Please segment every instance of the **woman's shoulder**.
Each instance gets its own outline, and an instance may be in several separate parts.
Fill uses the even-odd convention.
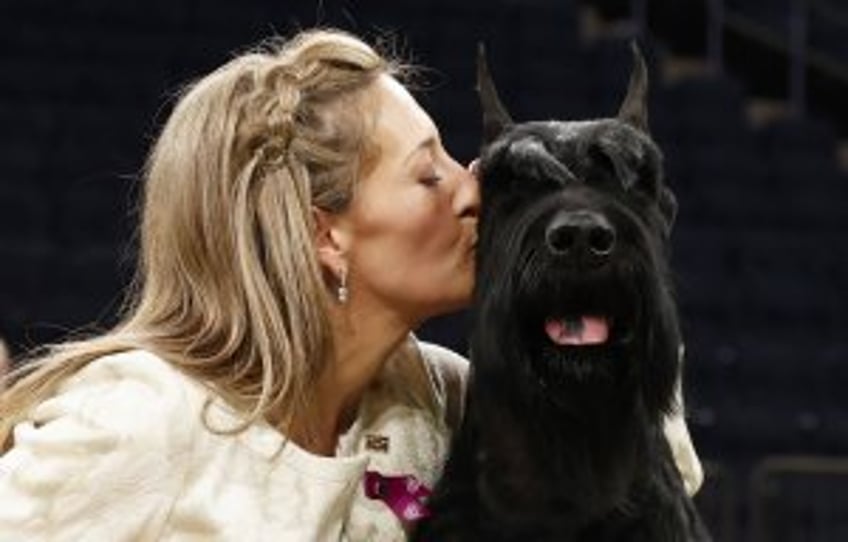
[[[176,382],[181,379],[181,374],[174,365],[150,351],[139,349],[131,349],[101,356],[92,360],[68,379],[68,385],[74,386],[82,382],[110,381],[131,379],[148,386],[158,382]]]
[[[184,433],[192,428],[190,411],[198,411],[203,399],[203,388],[167,361],[148,351],[132,350],[100,357],[90,362],[63,383],[56,394],[38,405],[30,416],[34,423],[45,423],[63,416],[72,416],[81,423],[113,431],[120,435],[138,437],[143,435]]]
[[[122,352],[109,354],[93,360],[68,379],[63,389],[96,388],[100,387],[113,389],[117,385],[132,396],[141,396],[167,398],[179,396],[184,397],[201,393],[202,385],[183,373],[173,364],[147,350],[129,350]]]

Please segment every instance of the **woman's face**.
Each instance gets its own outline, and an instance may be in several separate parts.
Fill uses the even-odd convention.
[[[414,326],[429,317],[461,308],[468,303],[472,291],[479,198],[478,184],[471,174],[445,151],[434,123],[404,87],[393,78],[382,76],[375,84],[372,99],[376,114],[372,137],[377,146],[377,159],[360,181],[350,207],[341,217],[349,232],[349,242],[346,254],[350,295],[389,308]]]

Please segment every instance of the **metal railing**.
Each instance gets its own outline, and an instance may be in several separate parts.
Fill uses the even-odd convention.
[[[725,29],[729,28],[764,43],[769,44],[775,49],[785,51],[789,59],[787,78],[788,97],[791,109],[796,115],[804,115],[807,110],[807,75],[810,67],[823,71],[848,85],[848,66],[845,61],[810,45],[814,30],[810,25],[814,16],[824,17],[830,24],[836,25],[848,32],[848,12],[838,8],[826,0],[792,0],[785,20],[787,32],[783,35],[755,17],[727,9],[724,0],[706,0],[708,17],[708,54],[711,65],[719,71],[723,66],[723,38]]]
[[[812,68],[827,74],[830,78],[843,82],[848,89],[848,58],[839,59],[832,54],[811,46],[815,31],[810,22],[815,17],[848,32],[848,9],[836,6],[831,0],[792,0],[785,21],[786,33],[781,33],[755,16],[738,12],[727,5],[726,0],[703,0],[707,18],[706,33],[707,59],[711,67],[717,73],[723,70],[725,46],[725,31],[731,30],[776,51],[786,54],[789,60],[786,81],[790,106],[794,114],[803,115],[807,112],[808,88],[808,70]],[[646,32],[649,0],[630,0],[632,17],[639,36]]]

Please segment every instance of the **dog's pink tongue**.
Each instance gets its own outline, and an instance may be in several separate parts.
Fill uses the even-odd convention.
[[[579,317],[563,319],[548,319],[545,324],[545,330],[550,339],[557,345],[570,346],[592,345],[605,343],[609,336],[609,326],[606,318],[602,317],[585,315]]]

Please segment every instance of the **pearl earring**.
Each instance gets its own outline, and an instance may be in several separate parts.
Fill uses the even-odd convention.
[[[342,268],[340,270],[340,281],[339,285],[337,289],[337,298],[339,302],[343,304],[347,302],[349,295],[349,291],[347,285],[347,273],[346,269]]]

